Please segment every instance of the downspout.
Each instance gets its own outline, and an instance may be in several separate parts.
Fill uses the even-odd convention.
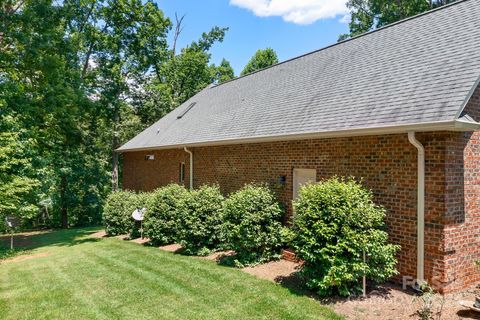
[[[188,153],[190,155],[189,168],[189,186],[190,190],[193,190],[193,153],[185,147],[184,146],[184,151]]]
[[[408,139],[411,144],[416,147],[418,151],[417,160],[417,222],[417,268],[416,285],[418,286],[424,283],[424,228],[425,220],[424,222],[425,211],[424,207],[425,197],[425,153],[423,145],[417,140],[415,136],[415,132],[408,132]]]

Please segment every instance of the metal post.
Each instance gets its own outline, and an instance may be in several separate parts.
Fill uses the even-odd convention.
[[[363,281],[363,297],[366,297],[366,274],[364,270]],[[366,263],[366,259],[365,250],[363,250],[363,261],[365,265]]]

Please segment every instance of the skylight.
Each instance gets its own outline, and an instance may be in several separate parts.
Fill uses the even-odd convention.
[[[177,116],[177,119],[180,119],[189,111],[195,106],[196,102],[192,102],[186,109],[184,112]]]

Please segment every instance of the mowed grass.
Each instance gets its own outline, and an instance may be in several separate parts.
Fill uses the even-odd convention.
[[[35,241],[29,245],[32,249],[15,261],[0,261],[0,319],[7,319],[289,319],[342,319],[316,301],[304,296],[297,296],[279,285],[258,279],[239,270],[221,266],[211,261],[165,252],[157,248],[143,246],[114,238],[95,239],[88,235],[99,229],[87,228],[52,232],[35,236]]]

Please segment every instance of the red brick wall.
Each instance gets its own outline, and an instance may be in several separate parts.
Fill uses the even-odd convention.
[[[446,143],[445,186],[445,208],[443,241],[441,250],[444,254],[443,259],[437,263],[444,268],[445,272],[437,272],[436,280],[446,287],[446,291],[453,291],[461,289],[480,283],[480,269],[474,264],[480,257],[480,132],[452,133]],[[467,114],[480,123],[480,87],[478,87],[464,110],[464,114]]]
[[[287,213],[291,211],[293,168],[313,168],[317,170],[317,181],[335,175],[363,178],[366,185],[373,190],[376,200],[386,208],[388,213],[387,221],[392,241],[401,245],[402,249],[398,256],[401,275],[416,276],[416,216],[417,150],[408,141],[406,134],[393,135],[281,142],[193,148],[194,156],[194,185],[218,183],[225,194],[234,191],[249,182],[268,182],[277,193],[280,201],[286,205]],[[424,133],[417,136],[426,147],[426,239],[425,243],[426,259],[426,276],[430,278],[439,274],[443,277],[445,250],[445,242],[443,218],[448,197],[445,193],[447,143],[458,133]],[[188,173],[188,154],[180,149],[149,152],[124,153],[124,167],[123,184],[125,189],[148,190],[173,182],[178,182],[179,163],[185,161]],[[144,161],[145,154],[155,154],[155,161]],[[278,180],[280,176],[286,176],[286,185],[281,185]],[[187,175],[185,185],[189,185]],[[453,212],[457,208],[452,204]]]

